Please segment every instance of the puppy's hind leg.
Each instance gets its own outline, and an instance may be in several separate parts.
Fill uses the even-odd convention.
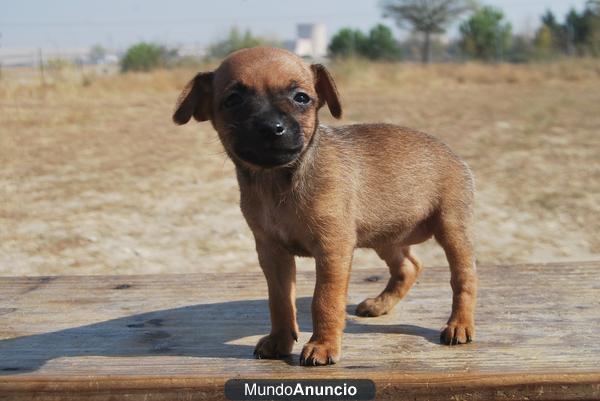
[[[440,341],[448,346],[470,342],[475,338],[474,313],[476,301],[477,285],[476,270],[471,232],[471,219],[469,215],[465,216],[455,212],[453,213],[442,214],[439,228],[435,234],[436,239],[444,249],[451,271],[451,286],[453,291],[452,312],[447,324],[442,330],[440,336]]]
[[[411,254],[409,247],[390,246],[376,250],[377,254],[387,263],[391,276],[385,289],[375,298],[368,298],[358,305],[356,309],[356,315],[366,317],[376,317],[388,313],[408,292],[416,280],[421,270],[422,266],[416,257]]]

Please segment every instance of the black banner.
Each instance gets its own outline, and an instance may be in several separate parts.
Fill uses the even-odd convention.
[[[226,382],[225,389],[225,395],[230,400],[284,400],[307,401],[334,400],[372,400],[375,396],[375,385],[373,381],[364,379],[354,380],[337,379],[327,380],[318,379],[310,380],[263,380],[241,379],[233,379]]]

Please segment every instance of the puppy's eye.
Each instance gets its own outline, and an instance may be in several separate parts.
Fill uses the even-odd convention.
[[[227,97],[223,103],[224,107],[229,109],[238,106],[243,103],[243,99],[241,95],[237,93],[233,93],[228,96]]]
[[[309,103],[311,99],[310,98],[306,93],[302,92],[297,92],[294,97],[294,101],[301,104],[307,104]]]

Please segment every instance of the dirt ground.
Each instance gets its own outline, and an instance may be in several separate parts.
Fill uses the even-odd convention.
[[[47,75],[42,86],[35,71],[5,70],[0,81],[0,275],[124,274],[244,271],[259,271],[251,235],[239,210],[237,185],[232,167],[209,123],[175,127],[169,119],[179,90],[194,71],[184,70],[125,75],[99,76],[87,71]],[[476,216],[477,256],[480,264],[600,259],[600,62],[585,61],[533,66],[494,66],[456,65],[424,67],[409,65],[383,65],[349,62],[331,66],[342,96],[345,115],[341,122],[334,122],[322,112],[325,123],[390,122],[425,130],[443,139],[470,163],[477,180]],[[432,240],[415,248],[425,265],[446,264],[442,251]],[[353,269],[383,265],[372,251],[357,250]],[[312,269],[311,259],[302,259],[299,269]]]

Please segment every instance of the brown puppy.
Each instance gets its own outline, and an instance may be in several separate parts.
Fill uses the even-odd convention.
[[[387,313],[410,290],[422,267],[408,247],[434,236],[444,249],[450,266],[453,294],[452,313],[441,333],[441,341],[446,344],[466,343],[474,338],[474,316],[476,281],[472,234],[473,179],[468,166],[443,143],[424,133],[391,125],[375,124],[330,127],[319,125],[317,112],[325,103],[334,117],[341,118],[341,108],[334,82],[323,65],[306,65],[300,58],[284,50],[260,47],[234,52],[213,72],[199,73],[186,87],[180,97],[173,118],[177,124],[185,124],[193,117],[199,121],[211,121],[236,168],[241,196],[241,209],[254,235],[260,264],[267,279],[272,329],[256,346],[255,355],[260,358],[276,358],[289,355],[298,332],[295,304],[295,256],[313,256],[316,260],[316,286],[312,303],[313,335],[302,351],[300,362],[305,365],[332,364],[340,358],[349,275],[354,248],[373,248],[388,265],[391,276],[387,286],[379,296],[365,300],[356,309],[359,316],[377,316]]]

